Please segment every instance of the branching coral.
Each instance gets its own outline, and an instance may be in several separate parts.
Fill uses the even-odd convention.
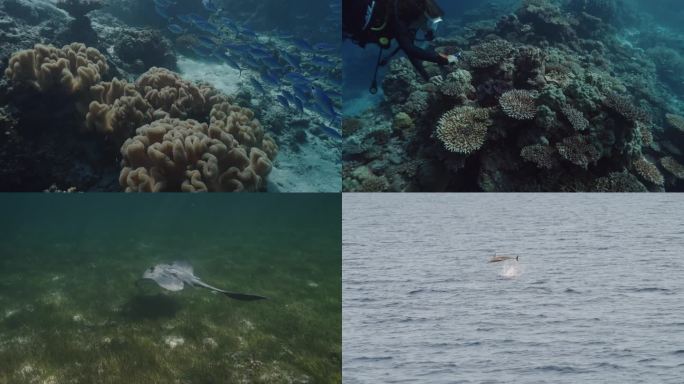
[[[662,174],[655,165],[650,162],[644,157],[640,157],[640,158],[634,161],[633,164],[634,170],[645,180],[653,184],[660,186],[664,185],[664,178]]]
[[[535,163],[539,169],[550,169],[554,168],[557,163],[555,156],[556,152],[557,152],[555,148],[545,145],[539,144],[527,146],[522,148],[521,152],[521,156],[524,160]]]
[[[650,118],[647,112],[635,105],[631,97],[614,93],[610,93],[603,99],[603,103],[608,107],[629,121],[634,121],[649,122]]]
[[[165,118],[139,128],[135,137],[126,141],[121,149],[123,157],[120,183],[127,192],[142,191],[186,191],[190,192],[203,191],[255,191],[265,188],[265,179],[272,169],[272,164],[265,152],[255,147],[247,149],[243,146],[229,133],[217,127],[211,127],[193,120],[184,120]]]
[[[213,88],[206,85],[197,85],[183,79],[177,74],[164,68],[153,67],[147,72],[139,77],[135,84],[138,90],[153,107],[155,118],[171,117],[178,118],[186,118],[193,117],[201,119],[206,116],[214,105],[220,102],[227,101],[226,97],[222,97]]]
[[[489,110],[482,108],[476,108],[468,106],[461,106],[453,109],[444,114],[439,121],[435,135],[444,145],[446,149],[452,152],[463,154],[469,154],[481,148],[485,141],[488,127],[492,123],[489,119]]]
[[[510,117],[519,120],[530,120],[534,118],[537,112],[536,99],[536,93],[525,90],[513,90],[503,93],[499,99],[499,103],[503,112]]]
[[[678,179],[684,179],[684,165],[683,165],[670,156],[664,157],[660,159],[661,164],[665,170],[666,170],[676,177]]]
[[[650,125],[645,123],[640,122],[636,122],[636,132],[643,146],[651,146],[654,141],[653,136]]]
[[[91,87],[89,98],[91,100],[86,117],[86,126],[101,133],[112,134],[121,139],[128,137],[134,129],[152,121],[152,107],[137,91],[134,85],[115,79],[111,82],[104,82]]]
[[[572,126],[576,131],[583,131],[589,128],[589,123],[588,121],[581,112],[570,106],[566,105],[561,109],[564,115]]]
[[[620,172],[611,173],[609,176],[598,178],[593,187],[593,192],[647,192],[647,188],[639,181],[637,177],[626,171]]]
[[[107,59],[96,49],[87,47],[83,44],[73,43],[60,49],[50,45],[37,44],[31,49],[18,52],[11,57],[5,74],[13,83],[30,86],[41,92],[57,91],[72,94],[81,91],[86,91],[101,80],[101,76],[108,71]]]
[[[586,136],[580,135],[576,135],[564,139],[561,143],[557,143],[556,147],[561,157],[576,165],[580,166],[586,169],[590,163],[598,161],[601,156],[601,151],[596,146],[591,143],[590,139]]]
[[[466,70],[459,69],[447,75],[444,81],[440,86],[440,90],[444,95],[451,96],[457,96],[467,100],[467,94],[475,92],[475,88],[471,85],[472,75]]]
[[[499,39],[491,40],[472,47],[472,51],[465,56],[467,63],[474,68],[487,68],[496,65],[500,63],[512,53],[513,47],[511,43],[505,40]]]
[[[678,115],[672,114],[667,114],[666,117],[667,122],[673,127],[683,132],[684,132],[684,117]]]

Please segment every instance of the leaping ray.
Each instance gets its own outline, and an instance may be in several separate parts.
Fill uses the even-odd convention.
[[[519,256],[514,256],[516,257],[510,256],[500,256],[494,255],[489,261],[489,263],[492,263],[499,262],[511,259],[515,259],[517,262],[519,258]]]
[[[154,281],[161,287],[170,291],[179,291],[183,289],[186,284],[192,287],[199,286],[217,292],[224,294],[233,299],[247,301],[262,300],[267,298],[262,296],[249,294],[226,291],[212,286],[203,282],[198,277],[194,275],[193,268],[188,262],[176,261],[171,264],[158,264],[147,269],[143,275],[143,279],[150,279]]]

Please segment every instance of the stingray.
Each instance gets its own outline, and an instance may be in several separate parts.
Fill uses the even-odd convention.
[[[519,260],[519,257],[518,256],[512,257],[514,256],[498,256],[494,255],[489,261],[489,263],[492,263],[499,262],[511,259],[513,259],[517,261]]]
[[[170,291],[180,291],[187,285],[193,287],[201,287],[212,291],[221,293],[233,299],[247,301],[262,300],[267,298],[262,296],[228,291],[217,288],[203,282],[201,279],[194,275],[193,267],[188,262],[176,261],[171,264],[158,264],[147,269],[143,275],[143,279],[150,279],[154,281],[161,287]]]

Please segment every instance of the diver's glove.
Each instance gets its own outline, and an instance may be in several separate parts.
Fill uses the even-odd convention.
[[[461,55],[462,54],[458,53],[454,55],[451,55],[441,54],[442,57],[448,60],[448,64],[451,65],[457,64],[460,61]]]

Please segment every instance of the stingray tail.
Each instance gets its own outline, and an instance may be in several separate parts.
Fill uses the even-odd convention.
[[[222,291],[220,292],[231,298],[236,300],[247,301],[266,300],[267,298],[263,296],[231,292],[226,291]]]

